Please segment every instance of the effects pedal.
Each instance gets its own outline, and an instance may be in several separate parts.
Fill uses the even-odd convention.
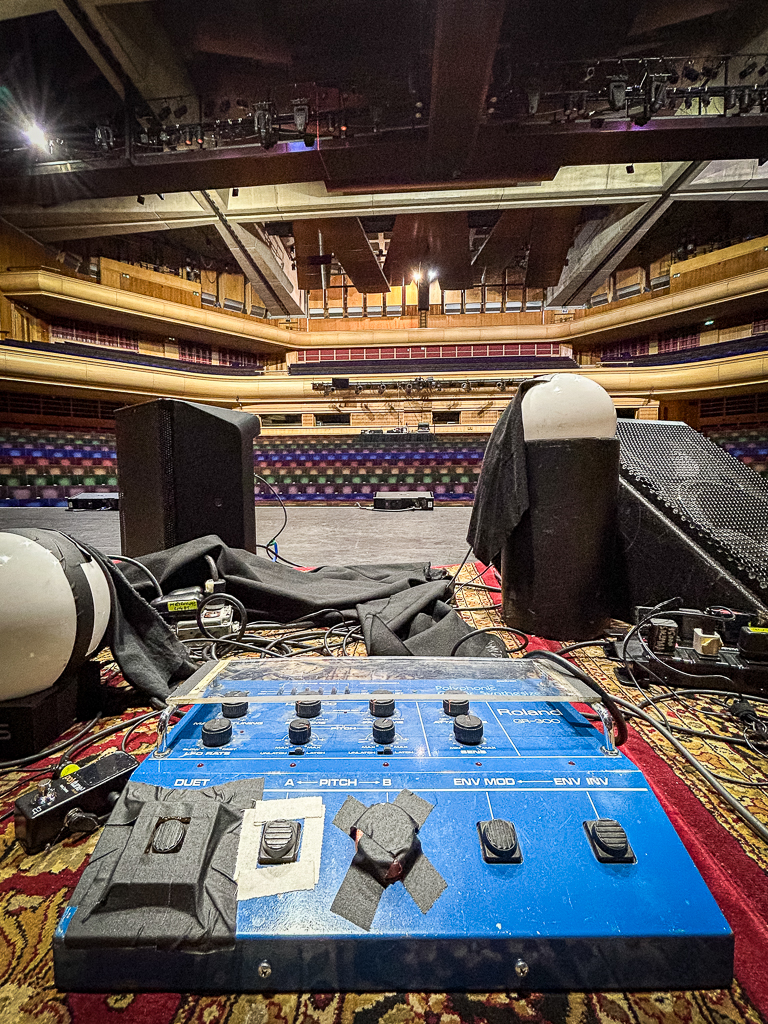
[[[139,763],[132,755],[119,751],[105,755],[56,779],[40,781],[35,791],[25,793],[16,800],[14,807],[14,821],[16,838],[27,854],[36,854],[66,834],[92,832],[106,821],[124,787]]]
[[[206,666],[174,692],[170,703],[194,704],[181,721],[166,732],[171,713],[158,726],[158,746],[129,781],[106,828],[55,932],[55,983],[64,990],[299,991],[676,989],[728,986],[732,976],[733,934],[640,770],[572,707],[600,700],[585,684],[539,659],[372,658],[235,659]]]

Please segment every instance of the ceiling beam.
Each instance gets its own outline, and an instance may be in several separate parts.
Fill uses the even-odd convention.
[[[473,265],[476,276],[486,263],[490,273],[500,272],[508,249],[518,252],[521,232],[527,245],[529,229],[518,229],[513,213],[505,220],[505,211],[519,211],[553,205],[641,205],[661,197],[670,175],[668,164],[636,164],[634,174],[627,175],[624,165],[561,168],[554,180],[534,186],[447,190],[424,192],[341,195],[329,194],[321,182],[240,188],[236,198],[230,189],[217,192],[229,219],[247,224],[274,220],[289,222],[337,217],[359,217],[456,210],[497,210],[503,213]],[[0,205],[0,215],[44,242],[204,226],[213,222],[212,214],[201,209],[187,192],[166,192],[164,201],[148,193],[142,206],[136,202],[136,194],[110,199],[84,199],[55,206]],[[676,201],[737,201],[768,202],[768,165],[758,166],[757,160],[712,162],[689,183],[675,191]]]
[[[151,3],[107,4],[93,0],[80,0],[79,6],[99,37],[103,41],[138,94],[147,101],[155,101],[158,108],[168,101],[184,97],[188,112],[178,119],[180,123],[193,123],[200,120],[196,89],[178,53],[161,24],[154,14]],[[62,0],[71,8],[78,0]]]
[[[391,236],[383,270],[386,280],[394,287],[401,285],[404,280],[410,280],[413,272],[421,261],[426,243],[423,232],[423,220],[420,214],[405,213],[397,215]]]
[[[526,288],[546,288],[557,284],[569,250],[572,244],[575,230],[581,215],[581,210],[577,207],[556,207],[547,209],[538,209],[534,213],[525,282]]]
[[[432,170],[448,180],[462,176],[470,162],[485,105],[506,4],[506,0],[438,0],[433,54],[427,163]]]
[[[323,219],[315,222],[322,237],[323,253],[333,254],[356,289],[361,293],[374,294],[389,292],[389,285],[373,252],[359,219],[354,217]]]
[[[431,213],[422,215],[426,245],[424,260],[430,273],[436,276],[443,290],[459,290],[473,287],[473,276],[470,258],[468,213],[452,211],[440,213]]]
[[[204,191],[194,193],[195,200],[202,206],[209,208],[215,216],[214,226],[248,280],[261,299],[267,312],[274,316],[298,316],[306,314],[295,286],[278,263],[267,245],[240,225],[231,223],[217,203],[218,197]]]
[[[659,219],[668,211],[680,189],[692,183],[707,166],[701,162],[691,162],[683,165],[669,178],[661,195],[655,200],[634,208],[616,207],[598,232],[586,225],[567,256],[567,265],[562,266],[562,272],[547,298],[547,306],[583,306],[592,293],[604,282]]]
[[[520,269],[520,273],[524,277],[524,270],[533,222],[534,208],[505,209],[473,261],[476,280],[484,277],[487,282],[500,280],[502,272],[513,264]]]
[[[309,291],[323,288],[323,276],[322,269],[319,259],[322,253],[322,247],[317,220],[295,220],[293,226],[294,246],[299,288]]]

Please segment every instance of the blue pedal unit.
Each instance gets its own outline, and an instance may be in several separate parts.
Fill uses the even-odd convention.
[[[732,979],[734,936],[641,772],[571,705],[599,700],[584,684],[541,659],[299,659],[235,659],[206,666],[174,693],[174,703],[194,706],[167,735],[161,721],[156,752],[146,757],[123,792],[54,935],[56,984],[64,990],[300,991],[673,989],[727,987]]]

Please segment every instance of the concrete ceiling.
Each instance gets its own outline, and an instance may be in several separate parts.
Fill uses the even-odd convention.
[[[361,291],[383,290],[412,264],[439,263],[446,287],[463,287],[506,270],[532,287],[547,288],[550,304],[579,304],[614,268],[627,264],[644,239],[663,238],[662,228],[681,204],[692,204],[686,221],[707,220],[706,204],[742,200],[764,204],[768,191],[762,167],[768,118],[768,11],[745,0],[469,0],[262,0],[218,0],[6,0],[0,7],[0,164],[3,217],[47,244],[97,254],[125,235],[157,251],[161,231],[182,259],[238,268],[269,291],[284,273],[316,273],[331,252]],[[277,221],[291,226],[279,233],[297,239],[297,269],[269,264],[261,225]],[[28,148],[20,131],[35,121],[51,140],[46,152]],[[610,83],[625,77],[630,98],[624,106],[611,102]],[[288,282],[276,307],[295,304],[297,283]],[[369,231],[366,219],[396,217],[384,232]],[[478,229],[470,220],[480,210],[494,215]],[[726,65],[711,54],[741,54]]]

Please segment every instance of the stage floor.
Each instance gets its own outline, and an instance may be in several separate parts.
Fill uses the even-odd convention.
[[[374,512],[347,506],[287,506],[288,524],[278,540],[280,554],[291,561],[308,566],[331,564],[349,565],[366,563],[428,561],[435,565],[460,564],[467,551],[466,535],[472,506],[450,506],[429,511],[399,512]],[[1,508],[0,513],[0,530],[32,527],[62,531],[91,544],[108,554],[120,553],[119,513],[76,511],[60,508]],[[267,544],[283,523],[283,511],[276,506],[259,506],[256,514],[258,543]]]

